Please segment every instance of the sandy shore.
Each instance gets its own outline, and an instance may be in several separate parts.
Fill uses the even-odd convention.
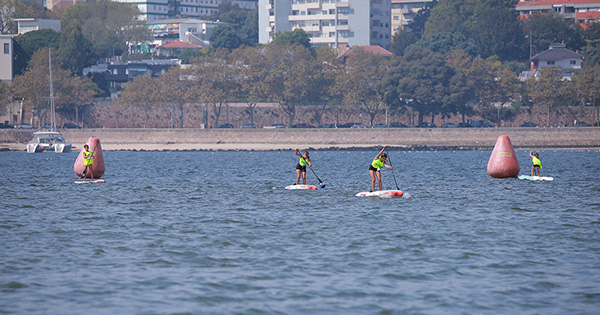
[[[436,128],[427,129],[395,128],[381,129],[76,129],[62,130],[63,136],[74,145],[74,150],[79,150],[89,137],[95,136],[101,140],[103,151],[142,150],[150,151],[175,150],[286,150],[298,148],[329,149],[352,149],[373,148],[386,144],[396,149],[413,150],[483,150],[492,149],[499,135],[508,135],[515,149],[600,149],[600,128],[456,128],[452,129]],[[26,144],[32,136],[33,130],[0,130],[0,151],[24,151]]]

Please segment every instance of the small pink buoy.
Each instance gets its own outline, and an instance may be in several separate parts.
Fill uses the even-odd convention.
[[[520,169],[519,163],[509,137],[505,135],[498,136],[498,138],[487,165],[487,171],[489,175],[495,178],[506,178],[518,176]]]

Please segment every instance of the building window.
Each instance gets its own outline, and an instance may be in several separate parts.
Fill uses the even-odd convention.
[[[396,21],[397,21],[401,18],[398,16],[393,16],[393,20]]]
[[[329,14],[335,14],[335,9],[329,9]]]
[[[577,64],[576,60],[570,60],[570,65],[576,65]]]
[[[8,43],[4,43],[4,54],[10,54],[10,44]]]
[[[555,61],[547,61],[547,65],[554,65],[555,63]]]

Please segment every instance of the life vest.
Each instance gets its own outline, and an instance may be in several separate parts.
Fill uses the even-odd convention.
[[[86,151],[82,152],[84,153],[84,161],[85,159],[87,163],[91,163],[93,160],[93,151]]]
[[[533,158],[532,156],[532,162],[534,166],[539,166],[541,169],[542,165],[541,167],[541,162],[539,158],[538,160],[538,158],[534,156]]]
[[[382,160],[381,162],[381,157],[379,157],[373,160],[371,165],[375,168],[378,169],[384,166],[384,162]]]
[[[299,161],[300,166],[306,166],[307,164],[307,162],[302,156]]]

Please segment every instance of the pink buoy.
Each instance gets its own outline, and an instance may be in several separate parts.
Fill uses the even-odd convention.
[[[495,178],[506,178],[518,176],[520,169],[519,163],[509,137],[505,135],[498,136],[498,138],[487,165],[487,171],[489,175]]]
[[[93,175],[94,179],[98,179],[104,174],[105,170],[105,165],[102,150],[99,139],[95,137],[90,137],[86,143],[89,147],[89,151],[95,152],[93,164]],[[77,176],[81,177],[85,169],[84,162],[83,147],[74,164],[74,170]],[[86,174],[86,178],[91,178],[91,174],[89,172]]]

